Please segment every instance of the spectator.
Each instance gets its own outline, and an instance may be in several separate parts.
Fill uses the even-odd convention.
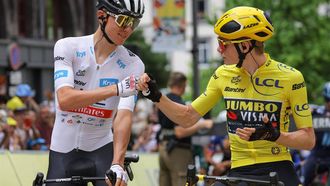
[[[55,117],[51,111],[51,110],[50,106],[46,105],[41,105],[40,108],[40,112],[37,119],[36,124],[37,129],[39,130],[40,136],[41,138],[45,139],[45,145],[49,147],[50,146],[52,130],[53,130],[53,125]]]
[[[29,140],[29,129],[25,123],[25,121],[24,123],[25,117],[28,111],[26,108],[25,104],[18,98],[16,99],[12,99],[8,101],[7,106],[9,109],[13,109],[14,110],[10,110],[8,115],[14,120],[15,120],[15,135],[16,133],[19,137],[20,143],[22,147],[22,149],[26,149],[26,145],[28,140]]]
[[[38,137],[40,138],[32,139],[28,142],[28,146],[27,144],[29,150],[48,150],[48,147],[47,147],[45,139]]]
[[[330,163],[330,135],[329,128],[324,128],[320,126],[329,126],[329,122],[330,112],[330,82],[327,82],[324,86],[323,93],[324,101],[324,105],[318,106],[312,106],[313,124],[315,129],[316,141],[316,146],[312,149],[310,154],[306,160],[302,168],[304,180],[303,185],[307,186],[311,185],[313,181],[316,176],[317,170],[318,165],[323,164],[326,162]],[[323,125],[318,125],[319,121],[324,121]],[[330,167],[330,164],[326,165]],[[326,167],[326,169],[330,168]]]
[[[142,130],[140,134],[135,141],[132,150],[143,152],[154,152],[158,151],[158,148],[157,135],[160,130],[160,125],[158,122],[157,110],[155,106],[154,106],[151,113],[149,114],[148,119],[148,125],[145,126],[144,130]]]
[[[210,128],[213,126],[213,122],[210,120],[203,120],[189,128],[184,128],[179,126],[167,117],[163,113],[159,111],[158,118],[159,116],[159,122],[161,126],[161,129],[159,137],[160,141],[159,146],[159,159],[160,173],[159,180],[160,186],[171,186],[184,185],[185,181],[186,170],[188,165],[193,162],[193,157],[191,141],[191,136],[195,133],[200,129],[205,128]],[[170,91],[166,96],[175,102],[180,104],[184,104],[181,96],[184,94],[186,86],[187,80],[186,76],[179,72],[173,72],[170,76],[168,84]]]
[[[41,105],[45,105],[49,107],[50,112],[54,114],[55,112],[55,105],[54,92],[48,89],[44,91],[44,94],[45,98],[42,102]]]
[[[145,99],[138,99],[138,100],[134,109],[133,119],[132,130],[132,134],[133,136],[137,136],[141,134],[141,133],[147,125],[148,123],[148,118],[147,118],[150,111],[148,108],[147,102],[149,102]]]
[[[149,124],[145,126],[145,127],[141,132],[141,133],[137,138],[134,143],[132,151],[146,152],[155,152],[157,148],[157,141],[155,137],[156,135],[156,133],[154,133],[152,124]]]
[[[32,109],[37,112],[39,112],[39,107],[35,100],[33,98],[34,94],[31,88],[28,84],[21,84],[16,87],[16,91],[15,96],[8,101],[7,104],[8,109],[12,110],[16,110],[17,108],[17,106],[24,107],[27,109]],[[23,105],[21,104],[22,102],[23,104]]]
[[[209,166],[209,171],[208,171],[210,175],[219,176],[225,175],[229,170],[231,166],[231,162],[230,160],[231,156],[230,151],[230,147],[228,137],[212,136],[211,135],[210,143],[204,149],[205,160],[208,162]]]
[[[0,149],[1,149],[5,139],[6,135],[7,118],[7,114],[6,110],[2,109],[0,111]]]
[[[11,117],[8,117],[7,120],[7,125],[5,125],[4,132],[5,132],[5,136],[4,140],[2,144],[2,148],[10,150],[10,151],[21,150],[23,149],[23,145],[21,141],[20,136],[16,133],[17,121]]]

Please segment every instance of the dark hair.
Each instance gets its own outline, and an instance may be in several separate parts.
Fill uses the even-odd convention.
[[[172,73],[171,73],[169,78],[168,85],[169,87],[178,86],[182,87],[186,85],[187,78],[183,73],[179,72],[174,72]]]

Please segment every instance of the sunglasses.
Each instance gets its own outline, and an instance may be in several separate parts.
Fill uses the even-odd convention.
[[[139,24],[140,23],[140,19],[138,18],[134,18],[126,15],[118,14],[118,15],[107,11],[106,13],[110,16],[114,17],[115,19],[116,24],[120,27],[123,28],[130,27],[134,30]]]
[[[232,44],[239,43],[247,41],[251,41],[252,39],[235,40],[231,40],[227,41],[223,40],[222,39],[218,37],[217,39],[218,41],[219,46],[222,52],[223,51],[226,49],[226,45]]]

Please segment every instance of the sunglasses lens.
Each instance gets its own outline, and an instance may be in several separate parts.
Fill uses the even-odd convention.
[[[140,21],[140,19],[134,19],[132,23],[133,23],[132,28],[134,29],[139,25]]]
[[[125,24],[124,26],[125,22],[127,22],[128,17],[124,15],[117,15],[116,20],[115,20],[118,26],[121,27],[125,26]]]
[[[139,25],[140,21],[139,19],[131,17],[124,15],[117,15],[116,20],[117,25],[120,27],[128,27],[128,26],[133,28],[134,29]]]

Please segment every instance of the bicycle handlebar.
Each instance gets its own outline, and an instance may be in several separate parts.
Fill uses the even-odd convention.
[[[41,186],[46,183],[60,183],[64,182],[81,183],[85,183],[93,181],[104,180],[106,179],[104,175],[104,177],[89,177],[77,176],[73,176],[69,178],[48,179],[44,179],[44,174],[40,172],[38,172],[33,182],[33,186]],[[132,170],[130,166],[130,163],[134,162],[135,163],[139,161],[139,155],[137,154],[126,154],[125,157],[124,164],[124,168],[126,171],[130,180],[132,181],[134,177]],[[106,174],[113,186],[116,182],[116,174],[109,169],[110,170],[107,170],[105,174]]]
[[[259,184],[271,186],[284,186],[284,183],[278,180],[278,176],[276,172],[270,172],[269,177],[269,181],[245,178],[236,177],[222,176],[214,176],[200,175],[196,174],[196,169],[194,165],[188,165],[186,186],[193,186],[199,181],[203,181],[219,182],[226,185],[227,186],[231,186],[236,185],[243,182],[249,184],[254,184],[252,185]]]

